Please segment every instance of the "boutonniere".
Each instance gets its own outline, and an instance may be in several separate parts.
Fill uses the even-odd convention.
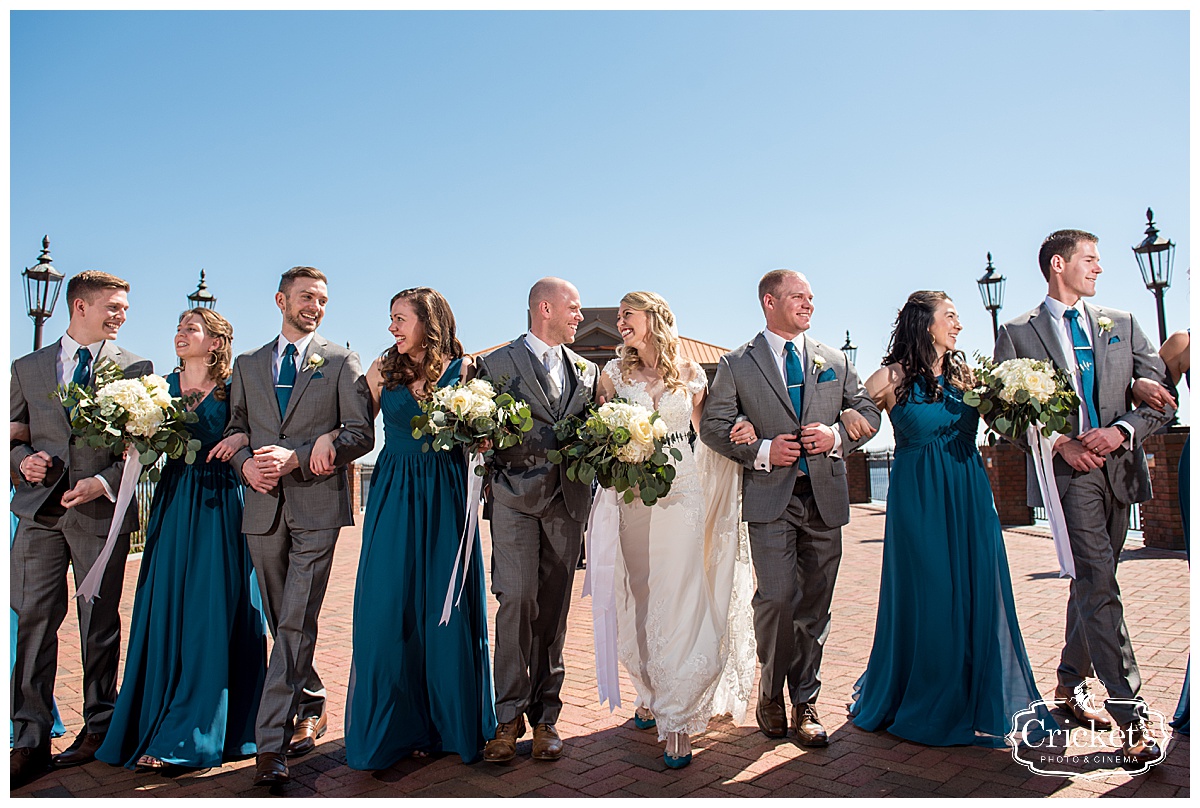
[[[315,371],[323,366],[326,361],[324,357],[319,354],[314,353],[308,357],[304,369],[307,372]]]
[[[1101,332],[1107,333],[1112,330],[1114,323],[1109,317],[1101,316],[1097,320],[1097,325]]]
[[[586,379],[587,373],[587,365],[584,361],[580,360],[581,361],[575,361],[573,364],[580,378]]]
[[[824,357],[818,354],[814,354],[813,360],[813,364],[815,369],[818,373],[825,367],[826,361]]]

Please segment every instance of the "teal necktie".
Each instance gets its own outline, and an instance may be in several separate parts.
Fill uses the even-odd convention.
[[[1080,371],[1081,387],[1091,427],[1098,428],[1102,426],[1096,405],[1094,352],[1079,321],[1079,310],[1069,309],[1064,314],[1068,322],[1071,333],[1076,363]]]
[[[297,375],[296,360],[297,351],[295,345],[289,343],[286,348],[280,368],[275,390],[281,416],[285,415]]]
[[[77,365],[72,378],[72,382],[81,386],[86,386],[90,380],[90,365],[92,357],[89,348],[81,346],[76,353]]]
[[[802,415],[804,388],[804,373],[799,354],[794,343],[789,340],[786,344],[785,369],[785,376],[788,392],[798,421],[801,421]],[[806,458],[802,455],[798,460],[798,469],[807,475],[808,469]]]

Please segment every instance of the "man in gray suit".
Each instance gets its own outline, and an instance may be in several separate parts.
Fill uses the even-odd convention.
[[[353,524],[347,464],[371,450],[375,439],[368,390],[358,355],[316,334],[328,301],[326,276],[316,268],[300,266],[284,272],[274,300],[284,316],[280,337],[236,359],[231,380],[229,436],[247,434],[250,446],[238,449],[230,462],[247,484],[243,525],[274,641],[256,723],[256,786],[282,785],[290,779],[286,757],[308,753],[326,730],[325,689],[313,666],[318,616],[325,593],[339,528]],[[341,429],[333,443],[335,471],[330,475],[315,474],[311,462],[314,443],[322,434]]]
[[[1086,680],[1094,672],[1108,691],[1107,710],[1122,728],[1125,754],[1139,760],[1156,760],[1161,754],[1155,739],[1147,732],[1145,703],[1138,695],[1140,676],[1124,620],[1116,569],[1128,526],[1130,504],[1151,498],[1150,482],[1142,441],[1169,420],[1175,408],[1167,403],[1161,413],[1146,403],[1131,409],[1131,386],[1135,378],[1165,383],[1165,367],[1130,313],[1086,304],[1083,299],[1095,295],[1096,278],[1101,274],[1096,236],[1081,230],[1060,230],[1048,236],[1040,248],[1039,264],[1049,290],[1043,304],[1000,327],[993,355],[998,362],[1017,357],[1048,361],[1072,377],[1082,405],[1071,417],[1068,432],[1055,443],[1054,474],[1067,526],[1077,575],[1071,583],[1066,622],[1066,639],[1059,664],[1056,698],[1079,721],[1096,729],[1110,729],[1109,721],[1091,706]],[[1029,505],[1043,505],[1030,457],[1027,472]]]
[[[535,284],[529,294],[530,332],[478,360],[480,375],[529,405],[535,426],[517,446],[496,453],[490,481],[492,554],[492,591],[500,603],[495,621],[494,677],[498,726],[495,737],[484,746],[484,759],[499,764],[513,759],[528,716],[533,728],[532,758],[556,761],[564,748],[554,726],[562,708],[560,693],[564,678],[563,646],[574,573],[591,499],[590,486],[567,480],[558,465],[547,462],[547,451],[559,447],[552,425],[568,415],[580,415],[593,401],[597,367],[567,348],[583,318],[578,291],[568,281],[546,277]]]
[[[52,695],[57,663],[57,632],[67,612],[67,568],[70,563],[78,586],[98,558],[114,517],[114,503],[125,463],[109,451],[74,444],[66,410],[53,395],[57,387],[72,382],[91,385],[97,362],[113,360],[129,379],[152,373],[152,363],[117,346],[114,341],[127,313],[129,283],[108,273],[87,270],[71,278],[66,291],[71,320],[61,340],[13,361],[10,383],[10,419],[28,427],[28,440],[10,446],[10,472],[19,481],[10,505],[20,522],[10,550],[11,606],[18,616],[16,658],[10,687],[13,728],[11,787],[19,787],[44,772],[49,761]],[[84,727],[68,750],[54,757],[55,766],[77,766],[92,760],[107,731],[114,706],[120,643],[119,609],[130,533],[138,528],[137,508],[132,506],[121,517],[121,531],[103,577],[99,596],[91,603],[77,602],[83,656]]]
[[[844,457],[870,438],[850,439],[838,418],[843,409],[852,408],[862,414],[875,432],[881,416],[844,353],[806,336],[814,306],[811,287],[804,275],[788,270],[775,270],[763,276],[758,291],[767,326],[755,339],[722,357],[704,409],[700,437],[710,448],[744,465],[742,519],[747,522],[758,587],[752,602],[762,682],[756,712],[758,726],[769,737],[785,737],[789,729],[782,691],[786,683],[792,703],[792,721],[800,744],[816,747],[829,743],[815,708],[820,689],[820,663],[830,624],[830,605],[841,554],[841,526],[849,523],[849,502]],[[733,444],[729,432],[741,414],[753,425],[758,439],[748,444]]]

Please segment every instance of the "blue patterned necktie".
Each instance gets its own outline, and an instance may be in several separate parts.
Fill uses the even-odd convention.
[[[1081,388],[1091,427],[1096,428],[1102,426],[1096,404],[1094,352],[1079,322],[1079,310],[1069,308],[1064,314],[1071,332],[1076,364],[1080,372]]]
[[[789,340],[786,344],[785,369],[785,377],[788,391],[798,422],[802,417],[802,413],[804,389],[804,373],[799,354],[794,343]],[[808,469],[806,458],[802,456],[798,459],[798,469],[807,475]]]
[[[77,364],[72,378],[72,382],[81,386],[86,386],[90,380],[90,365],[92,357],[90,350],[86,347],[81,346],[76,353]]]
[[[297,375],[296,360],[297,351],[295,345],[289,343],[286,348],[280,368],[275,390],[281,416],[285,415]]]

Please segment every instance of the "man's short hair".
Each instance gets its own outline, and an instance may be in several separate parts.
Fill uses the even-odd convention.
[[[1049,235],[1043,242],[1039,251],[1039,265],[1044,278],[1048,281],[1050,277],[1050,268],[1051,260],[1054,255],[1060,255],[1065,262],[1070,260],[1077,248],[1080,240],[1098,244],[1098,237],[1089,232],[1075,229],[1058,230]]]
[[[298,278],[308,278],[318,280],[328,284],[328,280],[324,273],[314,267],[308,266],[296,266],[291,268],[282,274],[279,286],[278,291],[286,294],[294,281]]]
[[[799,274],[792,270],[782,269],[777,269],[768,272],[762,276],[758,286],[758,303],[763,306],[763,299],[768,294],[775,298],[779,297],[780,289],[784,282],[787,278]]]
[[[97,295],[108,289],[116,289],[128,292],[131,288],[128,282],[112,274],[96,270],[87,270],[74,275],[69,281],[67,287],[67,300],[69,308],[73,308],[74,300],[81,299],[90,304]]]

